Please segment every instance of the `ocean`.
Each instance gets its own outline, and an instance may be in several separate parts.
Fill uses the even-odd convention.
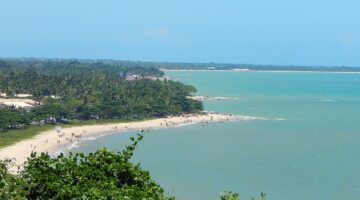
[[[242,200],[248,200],[262,192],[266,193],[267,200],[349,200],[360,199],[360,74],[352,73],[283,72],[243,72],[221,71],[167,71],[166,75],[178,81],[195,86],[198,90],[197,95],[232,97],[224,100],[209,100],[204,102],[205,110],[231,114],[263,117],[268,120],[217,123],[204,125],[198,124],[174,128],[153,130],[147,133],[135,152],[133,162],[141,162],[142,168],[150,171],[154,179],[164,187],[168,195],[174,195],[181,200],[219,200],[220,192],[227,190],[239,193]],[[85,140],[70,151],[90,152],[104,146],[113,150],[120,150],[130,143],[129,137],[136,133],[130,133],[104,136],[96,139]]]

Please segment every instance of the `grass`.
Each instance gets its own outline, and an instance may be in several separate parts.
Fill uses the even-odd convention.
[[[66,124],[59,123],[59,124],[34,125],[31,125],[25,128],[12,130],[0,131],[0,148],[2,148],[8,146],[25,139],[29,139],[45,131],[52,130],[57,126],[61,126],[63,128],[86,125],[108,124],[115,123],[120,123],[150,120],[155,118],[144,118],[142,119],[117,119],[95,120],[79,120]]]
[[[43,126],[38,125],[35,125],[31,126],[26,127],[28,128],[12,130],[5,131],[1,131],[0,134],[0,148],[2,148],[8,146],[24,139],[32,138],[34,136],[40,133],[45,131],[50,130],[55,126],[53,125],[41,125]]]

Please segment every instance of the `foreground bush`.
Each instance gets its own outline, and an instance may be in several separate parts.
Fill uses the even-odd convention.
[[[175,199],[172,197],[165,197],[164,191],[150,176],[149,172],[142,170],[139,164],[133,164],[129,161],[137,144],[143,137],[139,135],[137,139],[131,138],[134,143],[121,152],[112,152],[105,149],[101,149],[93,153],[86,155],[79,153],[66,156],[62,154],[54,158],[44,153],[38,155],[33,152],[28,161],[26,167],[20,173],[19,177],[12,176],[8,175],[6,169],[10,161],[5,161],[1,162],[0,181],[1,199],[101,199],[118,199],[123,200],[130,199],[138,200],[136,199],[162,200]]]
[[[234,193],[230,191],[225,191],[221,194],[220,199],[221,200],[240,200],[239,194],[238,193]],[[251,200],[265,200],[265,196],[267,196],[263,193],[260,193],[260,197],[258,198],[251,198]]]
[[[7,159],[8,160],[0,160],[0,199],[3,200],[8,200],[13,199],[20,200],[25,199],[26,193],[26,185],[23,179],[19,178],[19,177],[8,174],[8,173],[7,169],[12,165],[12,161]]]

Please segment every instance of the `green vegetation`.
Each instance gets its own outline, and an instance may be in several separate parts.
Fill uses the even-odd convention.
[[[170,200],[176,198],[166,196],[163,188],[158,185],[151,177],[149,172],[142,169],[140,165],[131,163],[130,160],[134,153],[136,147],[143,136],[138,135],[138,138],[131,138],[133,143],[120,152],[112,152],[104,148],[92,153],[85,155],[82,153],[70,154],[66,156],[62,154],[56,157],[51,157],[45,153],[38,154],[32,153],[27,162],[25,168],[20,171],[18,176],[10,175],[7,170],[12,164],[11,160],[0,161],[0,198],[5,200],[10,199],[26,199],[30,200],[34,199],[81,199],[138,200]],[[221,195],[221,200],[238,200],[240,196],[236,193],[226,192]],[[260,200],[264,200],[265,195],[261,194]]]
[[[1,131],[0,134],[0,148],[8,146],[24,139],[27,139],[32,137],[36,135],[41,132],[53,129],[54,125],[46,124],[48,125],[30,126],[28,128],[11,130],[5,131]]]
[[[155,66],[147,66],[145,67],[140,64],[127,62],[117,62],[97,61],[91,60],[87,61],[75,60],[49,59],[4,59],[0,61],[0,70],[33,70],[47,74],[61,74],[65,73],[74,74],[80,74],[86,71],[99,72],[104,72],[118,74],[136,74],[142,76],[151,76],[160,77],[164,75],[163,71],[159,71]]]
[[[239,200],[239,194],[237,193],[233,193],[230,191],[226,191],[222,193],[220,199],[223,200]]]
[[[187,98],[192,93],[196,92],[195,88],[181,83],[168,80],[160,80],[162,72],[154,68],[143,68],[139,67],[133,68],[121,65],[114,65],[99,63],[86,63],[73,61],[0,61],[0,91],[11,97],[16,97],[17,94],[30,94],[37,104],[33,109],[19,109],[14,107],[0,106],[0,139],[5,131],[28,128],[30,124],[71,123],[76,120],[107,120],[111,119],[130,120],[139,120],[147,118],[162,117],[170,115],[177,115],[184,112],[189,113],[197,112],[203,110],[201,102]],[[129,80],[130,75],[137,78]]]
[[[234,193],[230,191],[225,191],[221,194],[220,199],[221,200],[240,200],[239,194],[238,193]],[[260,197],[258,198],[251,198],[251,200],[265,200],[265,196],[267,196],[263,193],[260,193]]]
[[[79,153],[66,156],[62,154],[54,158],[44,153],[39,155],[32,153],[25,168],[20,172],[19,176],[12,176],[7,173],[7,168],[11,161],[3,161],[0,165],[0,199],[98,199],[140,199],[152,199],[156,200],[175,199],[172,197],[166,197],[163,190],[150,176],[149,172],[141,169],[140,164],[133,164],[129,161],[133,154],[135,148],[142,136],[140,134],[137,139],[131,138],[134,143],[121,152],[112,152],[105,149],[101,149],[93,153],[86,155]]]

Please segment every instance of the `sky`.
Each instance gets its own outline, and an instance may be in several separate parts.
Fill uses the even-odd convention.
[[[249,64],[296,65],[333,66],[360,66],[360,0],[221,0],[133,0],[129,1],[119,0],[70,0],[53,1],[45,0],[0,0],[0,57],[80,58],[87,59],[106,59],[177,62],[203,62]]]

